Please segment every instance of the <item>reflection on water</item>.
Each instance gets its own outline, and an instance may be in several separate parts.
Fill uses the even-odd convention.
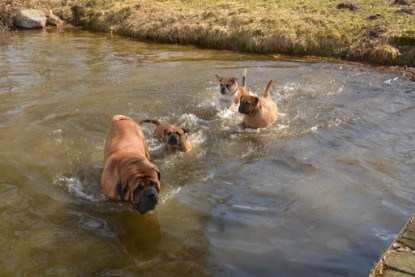
[[[0,275],[52,275],[75,276],[83,275],[158,276],[365,276],[381,253],[391,242],[414,209],[415,132],[413,125],[415,117],[415,85],[394,75],[359,69],[352,66],[302,61],[276,61],[263,57],[220,51],[199,50],[193,48],[142,43],[117,37],[79,32],[21,32],[8,43],[0,46],[0,211]],[[106,200],[99,183],[106,132],[113,114],[125,114],[137,120],[153,118],[188,127],[195,147],[191,152],[166,155],[161,144],[151,136],[154,126],[147,124],[142,126],[148,140],[152,159],[162,171],[162,201],[154,213],[141,216],[130,210],[129,206]],[[244,68],[248,68],[247,84],[252,92],[262,95],[266,81],[273,79],[271,94],[281,112],[274,126],[263,130],[244,130],[239,126],[243,116],[233,112],[216,112],[213,105],[218,94],[215,74],[241,76]]]

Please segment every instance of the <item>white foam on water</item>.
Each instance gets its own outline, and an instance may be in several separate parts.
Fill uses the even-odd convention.
[[[70,193],[77,197],[93,202],[102,202],[106,200],[107,199],[105,195],[103,193],[99,194],[95,194],[86,191],[85,186],[78,178],[74,177],[63,177],[61,176],[56,179],[54,183],[58,184],[66,188],[68,191]]]
[[[390,84],[394,81],[398,80],[400,78],[398,77],[394,77],[396,78],[389,79],[383,82],[383,83],[388,84]]]
[[[216,111],[216,115],[221,118],[229,118],[233,116],[237,111],[238,110],[232,109],[234,108],[228,109],[217,109],[216,103],[215,105]]]
[[[199,118],[195,115],[190,113],[185,113],[180,116],[179,121],[185,123],[192,124],[192,125],[200,123],[198,122],[203,120]]]
[[[151,135],[150,137],[146,138],[147,139],[148,147],[150,152],[155,153],[163,152],[164,150],[164,143],[163,143],[159,140]]]
[[[230,206],[236,208],[247,210],[260,211],[264,211],[269,209],[265,207],[259,207],[261,206],[255,207],[248,206],[242,205],[235,205],[231,204]]]
[[[175,188],[169,188],[165,190],[162,190],[161,194],[160,195],[160,202],[163,204],[170,200],[171,199],[177,194],[181,191],[181,187],[177,187]]]

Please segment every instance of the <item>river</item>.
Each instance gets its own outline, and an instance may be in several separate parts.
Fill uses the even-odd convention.
[[[391,243],[415,208],[415,85],[397,75],[359,66],[298,59],[294,60],[222,51],[205,50],[187,46],[151,44],[114,36],[77,31],[52,29],[47,31],[31,31],[19,32],[0,46],[0,256],[0,276],[366,276],[382,253]],[[194,147],[191,152],[166,155],[160,142],[151,137],[154,125],[144,123],[142,127],[148,141],[152,160],[161,170],[161,200],[154,213],[141,215],[131,210],[129,205],[107,200],[100,186],[105,139],[113,114],[123,114],[138,120],[157,119],[189,128]],[[241,128],[242,116],[236,112],[218,112],[213,105],[219,93],[215,75],[240,77],[247,67],[247,85],[252,92],[262,96],[267,81],[272,78],[271,96],[278,106],[280,113],[276,123],[268,129],[246,130]]]

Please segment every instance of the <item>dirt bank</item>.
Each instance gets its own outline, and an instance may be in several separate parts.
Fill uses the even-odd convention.
[[[47,8],[64,20],[71,22],[79,22],[84,28],[93,31],[110,32],[139,39],[181,44],[190,44],[202,47],[269,54],[308,55],[354,61],[361,61],[385,65],[415,66],[415,0],[354,0],[348,1],[298,0],[238,1],[210,0],[126,0],[122,1],[108,0],[45,0],[39,1],[29,0],[26,5]],[[80,18],[74,20],[73,14],[75,4]],[[5,0],[13,3],[18,0]]]

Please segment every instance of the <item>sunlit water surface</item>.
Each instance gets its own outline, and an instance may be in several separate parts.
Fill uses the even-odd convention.
[[[82,32],[35,31],[19,33],[0,47],[0,275],[19,276],[353,276],[366,276],[383,251],[388,247],[415,208],[414,168],[415,164],[415,85],[395,75],[346,65],[307,61],[273,60],[265,57],[168,45],[147,44],[118,37]],[[194,148],[191,152],[166,156],[161,144],[151,137],[154,126],[147,124],[142,127],[149,143],[152,159],[162,171],[161,202],[154,213],[141,216],[127,205],[108,201],[100,188],[104,142],[113,114],[125,114],[137,120],[154,118],[190,128]],[[241,78],[244,67],[248,69],[247,84],[252,92],[262,96],[267,80],[273,79],[272,96],[279,106],[280,115],[273,127],[256,131],[241,129],[242,116],[236,112],[216,112],[214,105],[218,90],[215,74]]]

